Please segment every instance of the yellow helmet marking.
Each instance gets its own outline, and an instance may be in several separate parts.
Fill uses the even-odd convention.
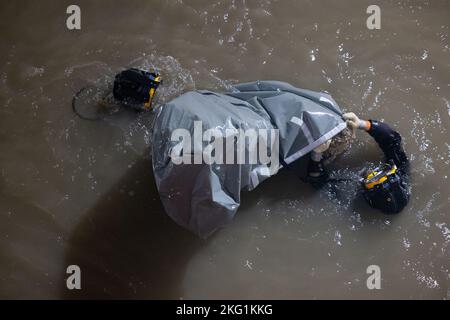
[[[370,189],[382,183],[387,180],[389,175],[395,174],[397,171],[397,167],[395,166],[393,166],[391,170],[386,173],[387,174],[383,176],[377,180],[367,183],[365,183],[365,187],[366,189]],[[370,173],[365,180],[369,180],[381,172],[374,171]]]

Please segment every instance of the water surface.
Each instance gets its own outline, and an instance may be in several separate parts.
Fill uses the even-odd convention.
[[[449,140],[450,97],[449,82],[449,1],[385,1],[380,4],[382,15],[381,30],[370,31],[366,27],[368,1],[131,1],[75,1],[82,9],[82,31],[68,31],[65,26],[67,1],[18,1],[0,2],[0,170],[0,298],[257,298],[408,298],[445,299],[450,297]],[[160,69],[165,79],[157,100],[161,104],[191,89],[227,90],[232,83],[268,79],[287,81],[298,87],[329,92],[345,111],[352,111],[365,118],[386,120],[402,134],[413,172],[413,195],[408,207],[398,216],[384,216],[354,198],[355,188],[350,184],[339,185],[337,193],[315,191],[284,170],[251,193],[245,193],[234,222],[204,242],[179,227],[164,214],[154,183],[150,160],[152,114],[120,111],[100,121],[83,121],[73,114],[70,104],[73,94],[85,85],[106,89],[116,73],[129,66]],[[345,175],[357,172],[368,162],[383,159],[373,140],[361,132],[351,150],[332,166]],[[65,289],[66,266],[77,263],[82,269],[82,290],[75,292]],[[366,267],[379,264],[382,272],[382,290],[367,290]]]

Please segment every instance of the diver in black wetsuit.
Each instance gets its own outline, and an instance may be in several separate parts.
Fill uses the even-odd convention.
[[[351,129],[362,129],[369,133],[375,140],[385,155],[386,163],[376,169],[368,171],[361,180],[364,197],[371,206],[380,210],[386,213],[399,213],[407,204],[410,196],[409,187],[409,161],[404,151],[400,134],[384,123],[372,120],[361,120],[353,113],[345,113],[343,117]],[[322,163],[321,154],[329,147],[325,144],[312,152],[308,167],[308,174],[307,181],[316,187],[320,186],[327,182],[329,176]]]

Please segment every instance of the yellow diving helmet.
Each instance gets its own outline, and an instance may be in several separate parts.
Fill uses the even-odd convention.
[[[394,175],[397,171],[397,168],[395,164],[391,163],[387,163],[373,170],[370,170],[367,174],[363,181],[363,184],[366,189],[371,189],[375,187],[377,185],[381,184],[387,180],[390,175]]]

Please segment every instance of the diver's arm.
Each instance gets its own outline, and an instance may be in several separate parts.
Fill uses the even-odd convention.
[[[361,120],[353,113],[347,113],[342,116],[346,121],[349,127],[353,129],[361,129],[367,131],[375,140],[385,155],[387,161],[392,160],[399,169],[399,170],[408,175],[409,171],[409,161],[403,149],[401,136],[387,124],[373,120]]]
[[[402,144],[402,139],[399,133],[391,128],[390,126],[385,123],[372,120],[362,121],[365,124],[362,124],[364,130],[368,132],[375,140],[379,146],[382,150],[387,160],[392,160],[399,169],[405,173],[408,173],[409,169],[409,161],[404,151]]]

